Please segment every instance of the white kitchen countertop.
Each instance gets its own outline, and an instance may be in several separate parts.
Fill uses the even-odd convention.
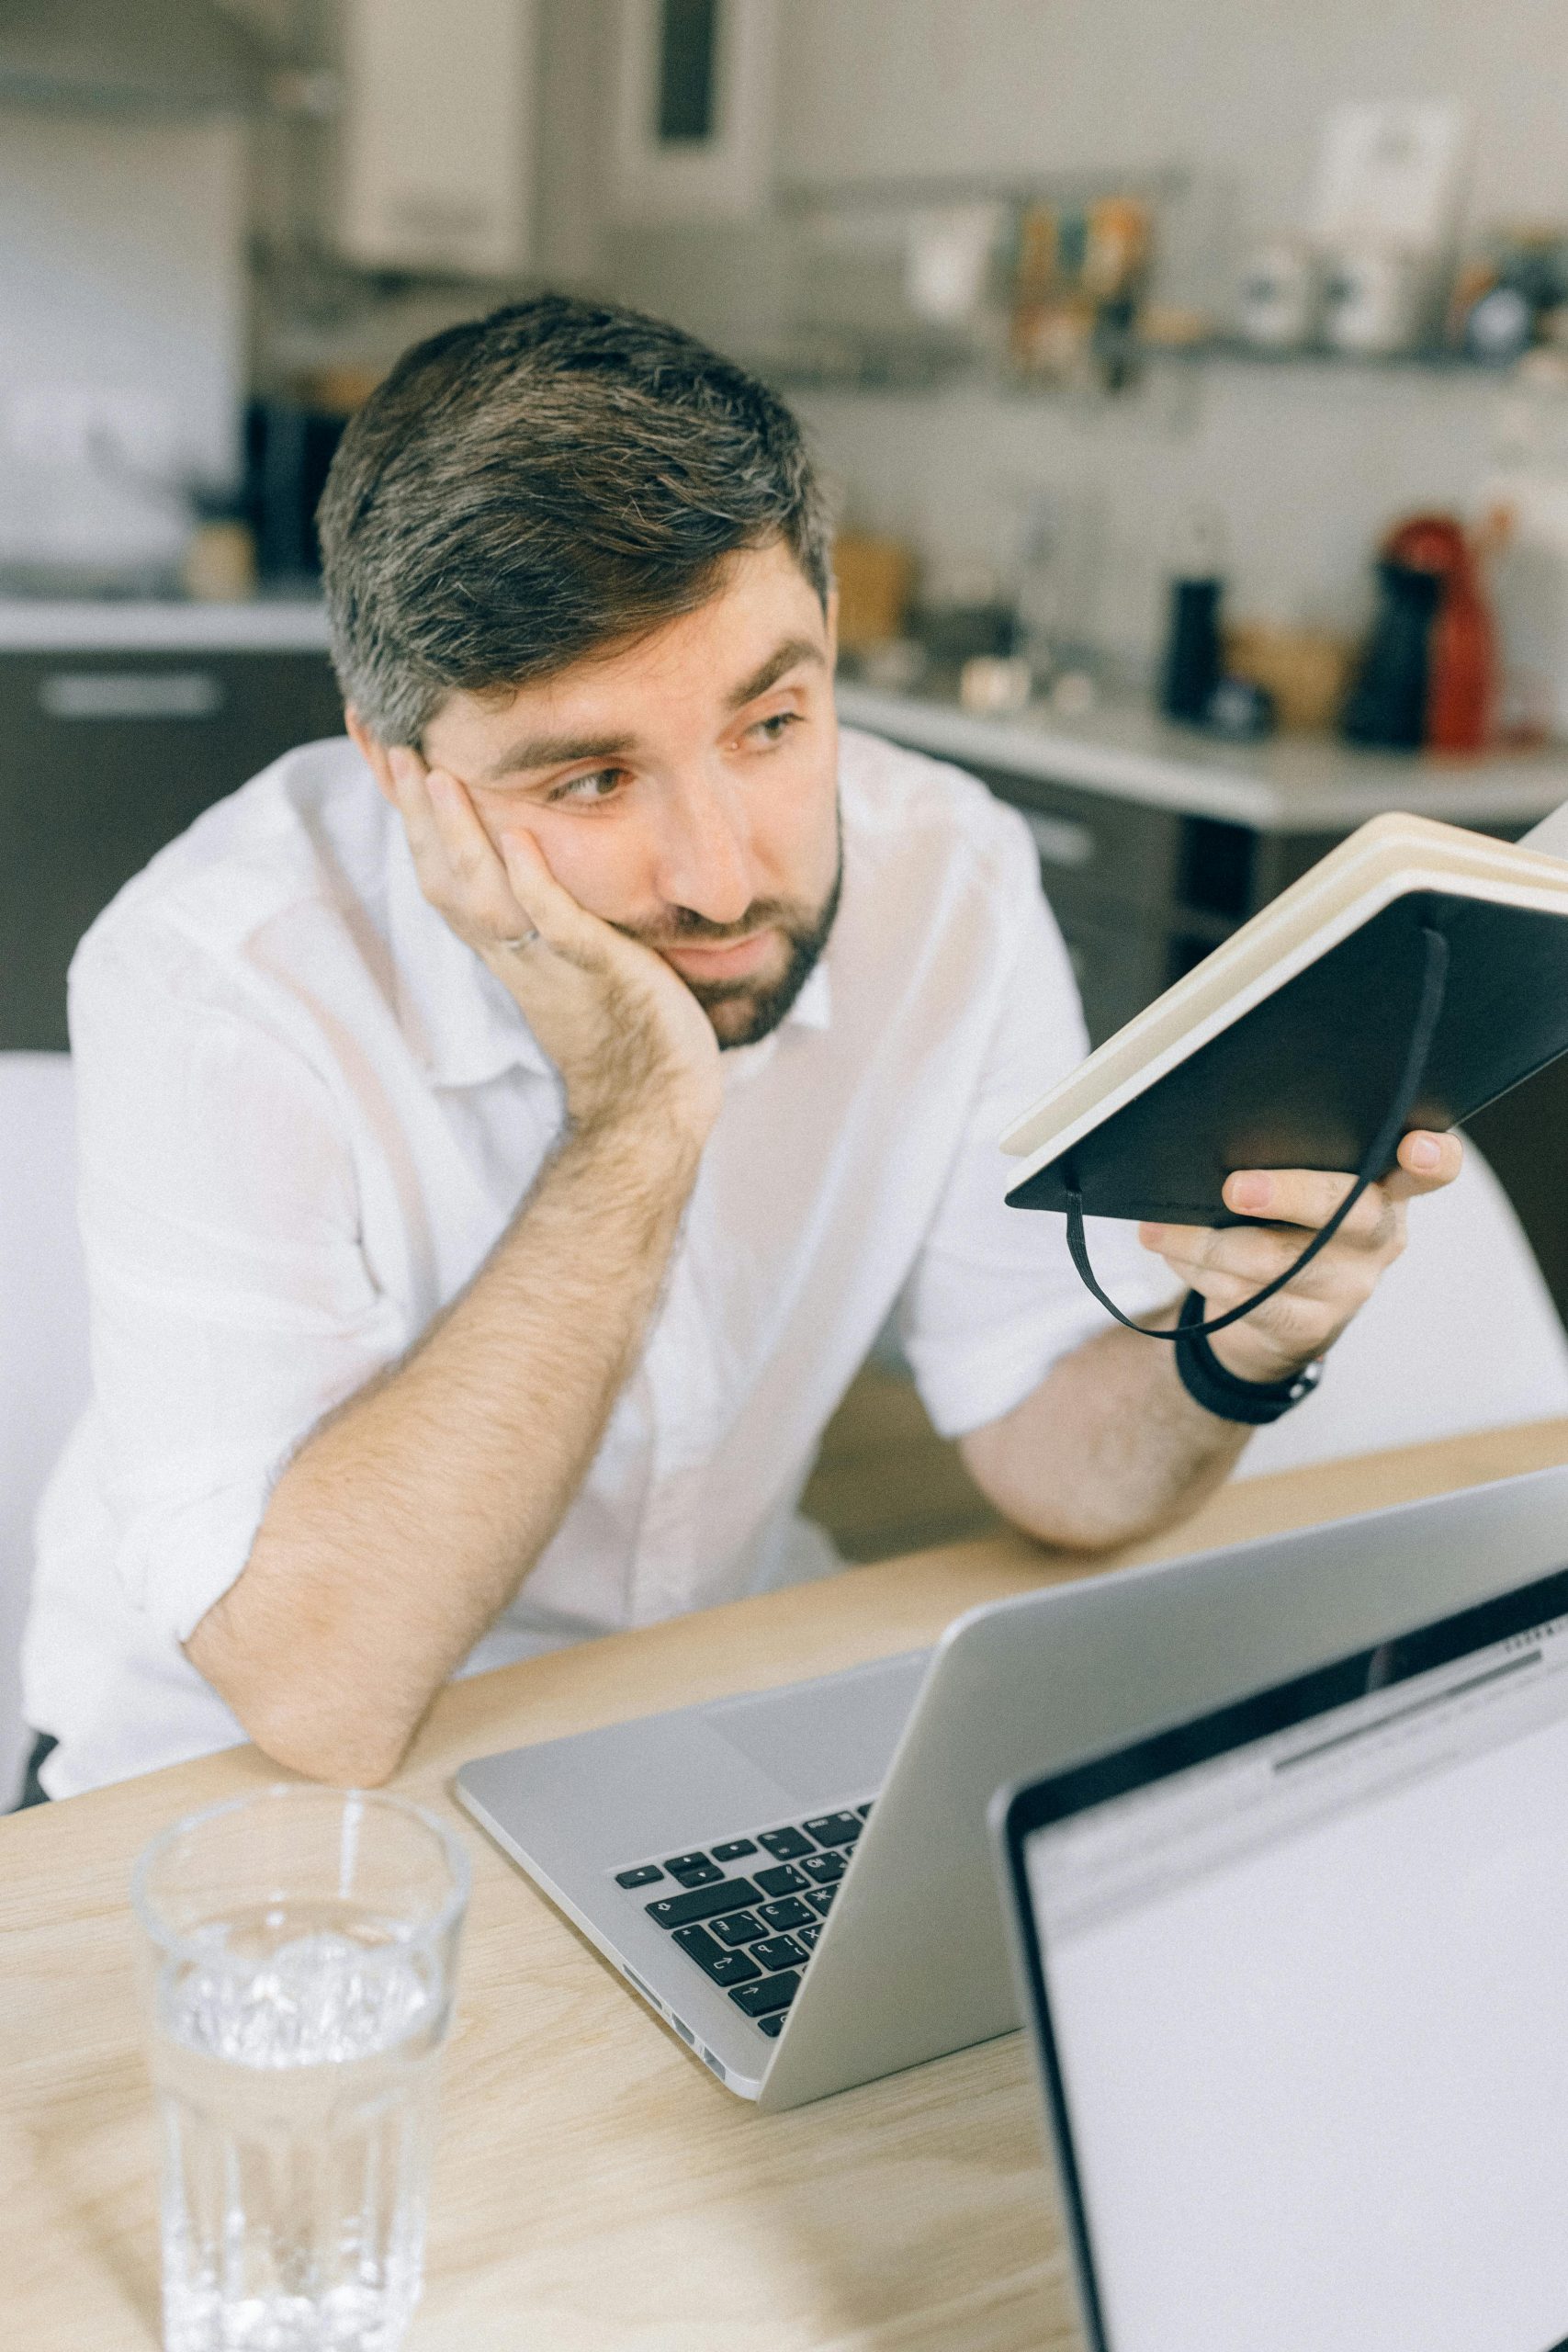
[[[137,651],[195,653],[236,650],[327,650],[328,636],[324,608],[317,598],[266,598],[231,603],[166,602],[137,599],[53,599],[0,598],[0,650],[72,653]]]
[[[1390,808],[1456,823],[1533,821],[1568,800],[1568,749],[1440,758],[1359,752],[1327,738],[1280,736],[1257,743],[1229,744],[1170,724],[1145,708],[1114,705],[1081,721],[1066,721],[1045,709],[1007,718],[976,717],[942,702],[882,691],[842,681],[837,697],[841,719],[946,757],[1184,813],[1215,817],[1271,833],[1344,830]]]
[[[1454,822],[1531,822],[1568,800],[1568,747],[1448,759],[1361,752],[1325,738],[1280,736],[1259,743],[1230,744],[1168,724],[1145,707],[1113,705],[1082,720],[1067,721],[1043,708],[1007,718],[976,717],[947,703],[840,681],[837,702],[844,720],[947,757],[1187,814],[1211,816],[1269,832],[1337,831],[1391,808]],[[0,650],[85,654],[327,650],[324,607],[311,597],[263,597],[243,603],[0,599]]]

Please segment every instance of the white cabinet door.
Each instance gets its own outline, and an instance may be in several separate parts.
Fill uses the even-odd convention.
[[[753,219],[765,209],[771,187],[773,91],[778,31],[774,0],[618,0],[615,69],[616,151],[610,191],[616,219],[626,224]]]
[[[372,266],[504,277],[525,269],[531,261],[536,72],[536,0],[342,0],[344,103],[338,239],[345,256]]]

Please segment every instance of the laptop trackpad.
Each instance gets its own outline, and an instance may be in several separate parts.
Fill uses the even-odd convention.
[[[814,1682],[716,1702],[700,1711],[704,1723],[749,1762],[769,1775],[802,1804],[881,1785],[929,1662],[929,1651],[880,1661]]]

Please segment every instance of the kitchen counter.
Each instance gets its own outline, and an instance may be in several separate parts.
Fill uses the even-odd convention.
[[[48,599],[0,598],[0,652],[113,652],[326,651],[329,644],[325,611],[319,599],[296,595],[224,603],[113,599]]]
[[[976,717],[945,701],[840,681],[837,696],[842,719],[947,758],[1184,815],[1209,817],[1271,834],[1334,833],[1392,808],[1461,824],[1527,825],[1568,800],[1568,747],[1447,760],[1358,752],[1326,738],[1280,736],[1259,743],[1232,744],[1170,724],[1141,705],[1112,705],[1082,719],[1066,720],[1043,708],[1009,718]],[[171,601],[0,598],[0,652],[203,654],[227,651],[327,652],[327,617],[319,598],[292,594],[227,604]]]
[[[1389,808],[1461,824],[1529,824],[1568,800],[1568,749],[1442,758],[1359,752],[1327,738],[1280,736],[1258,743],[1232,744],[1170,724],[1143,707],[1111,706],[1081,720],[1067,721],[1044,709],[1005,718],[976,717],[944,702],[840,681],[837,699],[841,719],[946,758],[1187,815],[1210,817],[1275,835],[1346,831]]]
[[[1325,740],[1283,737],[1259,744],[1231,745],[1167,724],[1145,708],[1112,706],[1077,722],[1043,710],[985,719],[929,697],[877,691],[846,678],[838,688],[843,719],[968,766],[1022,813],[1037,845],[1044,887],[1079,982],[1091,1043],[1110,1035],[1370,816],[1396,808],[1510,837],[1568,800],[1568,749],[1450,762],[1361,753]],[[124,883],[202,812],[294,745],[339,731],[343,721],[320,597],[296,590],[227,605],[120,598],[0,596],[0,732],[9,755],[0,780],[0,1049],[63,1050],[67,967],[82,933]],[[1568,1223],[1555,1173],[1568,1149],[1568,1061],[1562,1061],[1480,1115],[1474,1130],[1520,1215],[1558,1302],[1568,1315]]]

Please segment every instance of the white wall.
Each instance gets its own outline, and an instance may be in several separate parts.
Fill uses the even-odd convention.
[[[1192,163],[1236,181],[1243,215],[1255,230],[1290,220],[1310,167],[1320,119],[1344,97],[1461,95],[1475,107],[1480,131],[1475,187],[1479,214],[1559,218],[1568,205],[1568,12],[1552,0],[784,0],[780,166],[785,179],[817,181],[880,175]]]
[[[1473,220],[1568,219],[1568,9],[1553,0],[783,0],[778,146],[779,177],[798,188],[866,178],[1188,165],[1197,176],[1188,249],[1172,294],[1221,300],[1249,245],[1299,217],[1325,113],[1346,97],[1462,96],[1476,113]],[[937,559],[997,558],[1023,484],[1067,491],[1098,515],[1102,557],[1090,625],[1129,654],[1145,654],[1157,635],[1161,571],[1171,535],[1192,503],[1215,504],[1230,523],[1235,608],[1289,618],[1348,619],[1360,605],[1371,543],[1384,522],[1418,503],[1464,504],[1484,471],[1496,391],[1484,379],[1224,366],[1178,382],[1166,369],[1143,392],[1093,408],[1049,398],[813,396],[800,400],[827,463],[849,483],[852,512],[866,522],[911,533]],[[730,236],[622,239],[607,248],[616,285],[744,349],[778,323],[767,240]]]
[[[1119,652],[1134,669],[1145,664],[1160,631],[1165,573],[1195,508],[1222,519],[1232,614],[1339,628],[1358,627],[1367,605],[1371,545],[1383,525],[1421,506],[1465,509],[1486,467],[1495,390],[1413,371],[1354,372],[1324,367],[1258,371],[1223,365],[1157,371],[1139,393],[1093,406],[1046,397],[1006,399],[973,392],[920,398],[811,393],[795,397],[823,463],[843,484],[851,520],[910,538],[937,567],[982,562],[1007,581],[1017,551],[1024,498],[1031,490],[1058,493],[1080,558],[1074,566],[1084,605],[1069,634]]]
[[[0,115],[0,562],[156,560],[177,552],[185,528],[165,502],[108,482],[84,463],[84,444],[92,416],[129,444],[133,461],[152,474],[231,475],[236,458],[237,404],[243,377],[244,187],[243,135],[231,124],[180,124],[15,109]]]

